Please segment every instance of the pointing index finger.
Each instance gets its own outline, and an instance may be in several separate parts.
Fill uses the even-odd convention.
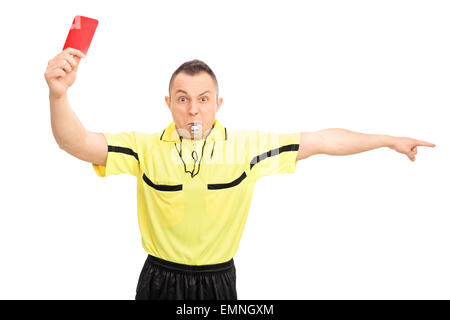
[[[418,144],[416,145],[422,146],[435,147],[436,145],[432,143],[424,141],[418,140],[417,141]]]

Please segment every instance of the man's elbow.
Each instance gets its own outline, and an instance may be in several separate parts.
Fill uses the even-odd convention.
[[[66,143],[62,141],[59,142],[57,141],[59,148],[65,151],[71,155],[75,157],[80,158],[80,156],[85,148],[86,144],[86,140],[85,137],[78,137],[80,138],[76,140],[72,140],[70,143]]]

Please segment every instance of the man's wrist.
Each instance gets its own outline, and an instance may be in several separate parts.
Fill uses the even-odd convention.
[[[395,137],[393,136],[388,135],[384,135],[384,144],[385,146],[390,148],[392,149],[394,145]]]
[[[50,90],[49,93],[49,99],[54,100],[61,100],[66,98],[67,96],[67,92],[66,92],[62,94],[57,94],[55,93]]]

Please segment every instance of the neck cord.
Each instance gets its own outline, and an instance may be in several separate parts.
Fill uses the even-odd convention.
[[[203,144],[201,157],[198,165],[198,169],[196,173],[194,175],[196,161],[198,160],[198,156],[196,151],[194,150],[192,151],[191,155],[194,160],[194,167],[192,171],[187,170],[186,165],[182,157],[182,143],[183,137],[179,135],[180,139],[180,152],[178,149],[175,142],[174,141],[174,145],[184,165],[185,174],[186,173],[190,173],[192,178],[199,173],[201,161],[203,157],[204,148],[208,137],[212,131],[214,127],[215,123],[211,129],[206,136]],[[214,150],[215,143],[214,142],[212,153]],[[195,138],[194,140],[194,148],[195,150]],[[211,156],[212,158],[212,154],[211,152]],[[195,153],[195,158],[194,156]]]

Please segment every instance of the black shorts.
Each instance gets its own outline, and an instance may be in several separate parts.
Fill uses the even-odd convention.
[[[136,291],[136,300],[237,300],[236,281],[236,271],[233,259],[223,263],[208,265],[189,265],[176,263],[148,255],[140,275]]]

